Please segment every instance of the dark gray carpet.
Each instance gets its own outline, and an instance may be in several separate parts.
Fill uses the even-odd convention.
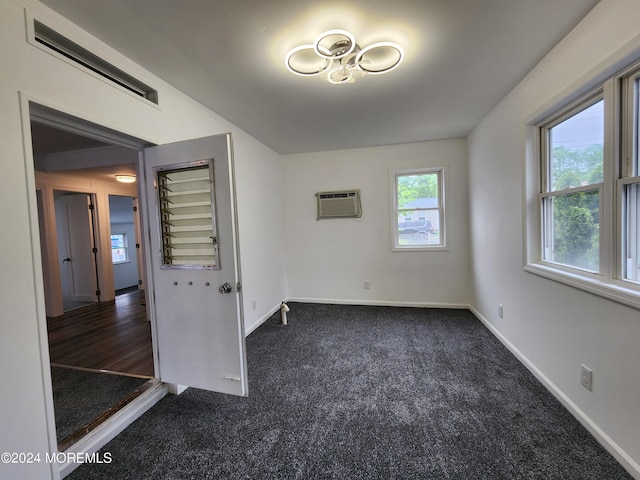
[[[179,396],[168,396],[102,450],[111,453],[113,463],[84,465],[70,475],[69,479],[402,479],[559,479],[629,480],[630,476],[494,337],[469,311],[454,310],[290,304],[289,325],[282,328],[275,316],[247,338],[250,387],[250,398],[239,398],[192,389]]]
[[[57,438],[58,443],[81,427],[97,417],[106,410],[147,381],[146,379],[103,373],[90,372],[74,369],[51,366]]]

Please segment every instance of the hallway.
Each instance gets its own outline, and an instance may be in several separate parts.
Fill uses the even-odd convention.
[[[116,296],[115,303],[98,303],[66,312],[63,316],[47,319],[51,364],[101,370],[153,377],[154,372],[150,323],[146,320],[146,309],[144,291],[136,291],[131,293]]]

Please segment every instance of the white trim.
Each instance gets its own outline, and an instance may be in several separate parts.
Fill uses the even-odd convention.
[[[530,273],[562,283],[570,286],[635,308],[640,309],[640,292],[631,288],[624,286],[621,281],[617,281],[610,279],[593,279],[584,275],[574,274],[570,272],[561,270],[556,266],[547,266],[541,263],[530,263],[524,266],[524,270]]]
[[[42,387],[44,396],[43,400],[49,453],[55,452],[57,448],[57,443],[50,361],[45,299],[44,280],[39,230],[40,232],[35,176],[29,107],[29,98],[20,90],[19,97],[23,142],[25,177],[25,187],[27,195],[27,206],[29,213],[29,222],[31,254],[33,261],[32,276],[37,323],[36,327],[38,337]],[[58,471],[52,463],[50,466],[51,478],[55,480],[60,478]]]
[[[387,300],[372,300],[350,299],[337,299],[323,298],[301,297],[288,297],[285,302],[313,303],[326,304],[352,305],[369,306],[390,306],[403,307],[457,309],[468,309],[471,307],[467,304],[457,303],[416,302],[412,302]]]
[[[533,125],[538,123],[550,116],[557,110],[569,104],[604,82],[610,77],[629,66],[634,62],[640,60],[640,35],[638,35],[615,53],[604,60],[556,94],[541,106],[529,115],[524,117],[524,123],[528,125]]]
[[[93,122],[54,107],[49,107],[35,99],[30,99],[30,113],[31,121],[65,131],[82,135],[108,144],[108,146],[75,151],[70,154],[77,155],[87,151],[106,150],[123,147],[135,150],[141,150],[150,145],[150,143],[130,135]],[[52,156],[69,155],[68,151],[61,154],[49,154]]]
[[[64,452],[67,458],[73,458],[74,454],[90,455],[95,453],[161,400],[168,392],[168,386],[159,382],[158,384],[142,394],[95,429],[73,444]],[[65,477],[81,465],[81,463],[71,462],[67,462],[59,464],[61,477]]]
[[[245,328],[245,337],[249,336],[253,332],[269,319],[270,317],[280,309],[281,303],[279,303],[273,307],[269,310],[255,322],[249,326]]]
[[[396,169],[389,169],[391,204],[390,214],[391,213],[390,225],[391,241],[391,251],[396,252],[409,251],[413,252],[426,251],[449,251],[446,241],[446,224],[445,201],[445,167],[416,167],[418,168]],[[401,245],[397,244],[398,236],[397,225],[400,209],[397,203],[397,197],[398,177],[414,174],[435,174],[437,175],[438,181],[438,204],[437,208],[422,209],[418,208],[413,210],[433,210],[438,211],[439,219],[439,230],[440,244],[422,244],[414,246],[410,245]]]
[[[417,247],[405,246],[399,246],[391,249],[395,252],[418,252],[422,251],[439,252],[448,252],[452,250],[445,246],[437,245],[430,247],[425,245]]]
[[[512,354],[541,382],[543,386],[559,400],[562,404],[589,432],[634,478],[640,478],[640,465],[616,443],[583,411],[559,388],[547,377],[519,350],[495,327],[472,306],[468,308]]]

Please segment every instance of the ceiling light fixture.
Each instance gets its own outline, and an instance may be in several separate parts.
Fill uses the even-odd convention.
[[[136,181],[136,177],[132,175],[115,175],[115,179],[119,182],[124,183],[133,183]]]
[[[356,78],[368,74],[379,74],[386,73],[396,68],[402,61],[404,57],[404,52],[401,46],[392,42],[378,42],[362,48],[357,44],[354,36],[349,31],[336,29],[327,31],[319,35],[313,44],[304,44],[294,48],[285,56],[285,64],[292,73],[303,76],[313,76],[326,73],[326,79],[332,84],[354,83]]]

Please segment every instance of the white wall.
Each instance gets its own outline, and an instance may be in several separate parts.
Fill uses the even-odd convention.
[[[285,156],[286,222],[287,281],[289,297],[294,300],[331,302],[447,306],[468,305],[468,257],[466,143],[464,139],[438,141]],[[445,167],[445,195],[448,251],[391,252],[391,169]],[[316,192],[360,188],[362,199],[362,217],[357,219],[316,220]],[[371,289],[365,290],[363,286],[365,280],[371,281]]]
[[[282,229],[282,197],[277,180],[281,175],[281,157],[236,127],[98,41],[34,0],[7,0],[0,3],[0,136],[3,175],[0,179],[0,202],[7,207],[2,212],[2,223],[11,226],[12,234],[0,236],[0,302],[2,309],[0,320],[0,406],[0,452],[46,452],[55,450],[46,331],[42,273],[40,259],[35,189],[28,118],[24,118],[26,99],[32,99],[45,105],[157,144],[232,131],[236,164],[240,244],[242,256],[246,323],[250,325],[265,316],[285,295]],[[153,106],[26,43],[24,5],[62,33],[77,40],[112,63],[158,89],[161,106]],[[30,465],[0,464],[0,478],[56,478],[57,466],[42,462]],[[246,308],[246,301],[257,298],[257,309]],[[269,206],[265,211],[255,206]]]
[[[608,446],[627,467],[637,469],[640,462],[640,376],[637,371],[640,364],[640,316],[637,310],[525,272],[523,268],[523,194],[525,119],[574,83],[579,84],[582,77],[640,34],[640,2],[636,0],[603,0],[475,129],[468,139],[469,159],[472,273],[474,286],[472,304],[478,313],[538,374],[573,411],[583,415],[583,420]],[[593,369],[593,391],[589,392],[580,385],[580,366],[581,362]],[[498,303],[504,304],[504,318],[498,318]]]

